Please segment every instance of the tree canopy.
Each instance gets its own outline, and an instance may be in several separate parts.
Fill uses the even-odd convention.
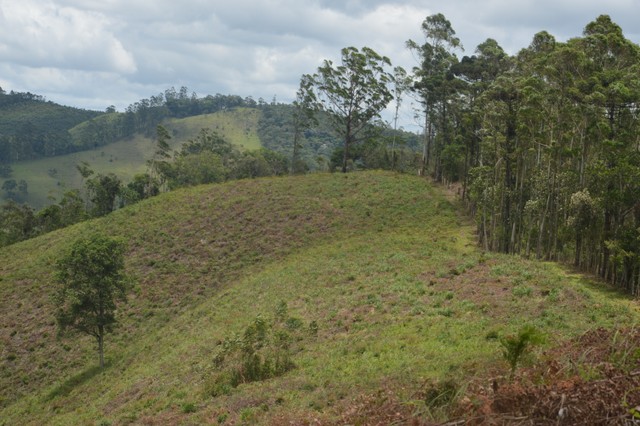
[[[328,112],[334,124],[334,128],[344,140],[342,171],[346,173],[350,147],[359,141],[362,135],[371,123],[389,103],[393,96],[388,85],[393,81],[393,76],[386,68],[392,66],[389,58],[380,55],[370,48],[365,47],[360,50],[354,47],[348,47],[341,50],[341,64],[337,65],[327,59],[312,77],[302,76],[312,82],[306,89],[311,92],[310,98],[314,100],[316,108]]]
[[[54,296],[54,302],[56,306],[56,319],[61,334],[71,329],[94,337],[97,341],[100,363],[100,367],[104,368],[104,335],[111,331],[116,322],[116,315],[117,302],[126,302],[126,293],[130,282],[124,271],[124,257],[126,246],[122,240],[95,234],[76,241],[71,248],[57,263],[56,279],[58,286]]]

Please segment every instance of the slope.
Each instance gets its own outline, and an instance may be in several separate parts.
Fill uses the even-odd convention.
[[[22,200],[37,209],[41,208],[50,203],[51,198],[60,200],[66,190],[82,187],[82,179],[75,166],[85,161],[98,173],[114,173],[125,182],[130,181],[135,174],[143,173],[147,170],[146,162],[151,159],[156,148],[154,139],[138,134],[136,136],[90,150],[59,156],[15,163],[11,165],[13,172],[12,178],[17,181],[24,180],[28,183],[28,195]],[[260,141],[256,134],[257,122],[260,116],[260,110],[248,108],[238,108],[215,113],[179,119],[168,119],[162,124],[173,134],[172,148],[176,149],[184,142],[195,137],[202,128],[211,128],[231,142],[246,149],[255,149],[260,147]]]
[[[166,424],[265,423],[338,422],[363,401],[401,401],[385,410],[426,420],[439,414],[415,393],[427,384],[449,379],[460,393],[471,378],[504,372],[499,345],[492,337],[514,332],[527,322],[548,334],[548,346],[555,346],[596,326],[618,326],[638,321],[637,306],[553,265],[482,253],[473,244],[472,226],[465,223],[438,190],[416,177],[377,172],[343,175],[322,175],[242,181],[169,193],[116,212],[112,215],[0,250],[0,333],[2,370],[0,376],[0,424]],[[95,230],[128,237],[128,270],[138,280],[129,302],[120,313],[121,327],[107,339],[108,368],[97,372],[93,342],[85,338],[56,340],[50,301],[52,263],[77,236]],[[291,315],[305,324],[317,323],[317,334],[301,336],[293,360],[297,367],[280,377],[246,384],[214,397],[207,386],[218,371],[213,361],[224,340],[245,329],[259,314],[267,318],[283,300]]]
[[[72,143],[69,130],[80,123],[98,116],[104,113],[63,106],[45,101],[43,97],[29,93],[4,93],[0,87],[0,163],[9,163],[17,160],[52,155],[62,152],[69,152]]]

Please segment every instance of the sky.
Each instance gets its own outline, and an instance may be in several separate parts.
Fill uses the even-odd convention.
[[[420,24],[429,15],[442,12],[451,23],[465,50],[456,52],[459,57],[473,54],[477,45],[489,38],[495,39],[511,55],[528,46],[535,33],[545,29],[561,41],[581,35],[583,28],[601,14],[609,14],[630,40],[640,44],[640,0],[308,0],[0,0],[0,86],[6,91],[32,92],[60,104],[102,111],[112,104],[121,111],[134,102],[162,92],[171,87],[185,87],[201,96],[219,93],[287,102],[292,101],[302,74],[315,72],[324,59],[337,60],[343,46],[370,47],[409,71],[416,63],[415,57],[404,47],[407,40],[423,41]]]

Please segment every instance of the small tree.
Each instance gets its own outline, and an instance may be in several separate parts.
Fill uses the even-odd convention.
[[[76,241],[69,252],[57,262],[56,279],[59,285],[54,295],[54,300],[56,307],[56,319],[61,335],[71,328],[96,338],[99,353],[100,367],[104,368],[104,335],[111,330],[115,322],[116,301],[125,302],[129,280],[124,273],[124,260],[125,244],[122,240],[97,234]]]
[[[544,342],[544,336],[534,327],[530,325],[526,325],[519,332],[517,336],[508,336],[504,337],[499,340],[503,348],[502,356],[509,363],[510,369],[510,380],[514,378],[515,371],[518,365],[531,348],[531,346],[538,345]]]

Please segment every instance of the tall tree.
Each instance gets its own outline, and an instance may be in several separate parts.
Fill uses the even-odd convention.
[[[391,162],[391,169],[395,171],[397,162],[397,154],[396,150],[398,133],[398,121],[404,94],[409,90],[413,82],[412,77],[408,75],[405,69],[400,66],[396,66],[393,71],[393,97],[395,101],[393,121],[393,126],[394,134],[393,132],[391,153],[392,157]]]
[[[440,130],[445,133],[444,138],[446,138],[447,101],[451,93],[450,88],[450,69],[457,61],[454,50],[462,47],[459,38],[455,37],[455,32],[451,24],[441,13],[426,17],[421,26],[424,37],[424,43],[420,44],[412,40],[406,42],[407,47],[416,54],[419,65],[414,68],[414,89],[422,104],[425,122],[424,127],[425,138],[424,142],[421,174],[426,175],[433,154],[439,156],[439,150],[434,150],[434,137],[436,133],[435,122],[440,115],[440,123],[445,125]],[[439,168],[435,167],[436,176]]]
[[[386,107],[393,97],[388,86],[394,77],[386,69],[392,65],[388,58],[380,55],[370,48],[364,47],[360,50],[354,47],[342,48],[341,55],[341,65],[336,65],[330,60],[326,60],[313,76],[313,83],[308,89],[314,91],[312,98],[316,99],[315,106],[329,113],[335,129],[344,140],[343,150],[342,173],[347,171],[351,147],[362,139],[367,127],[375,118],[379,117],[382,110]]]
[[[305,165],[303,161],[300,157],[300,153],[302,146],[303,132],[311,126],[317,123],[313,111],[313,105],[316,100],[315,96],[311,88],[313,84],[313,79],[310,75],[306,74],[301,77],[299,88],[296,94],[296,98],[293,103],[292,123],[294,134],[290,174],[298,174],[305,171]]]
[[[127,289],[130,281],[124,272],[125,243],[121,240],[96,234],[76,241],[72,246],[70,251],[57,262],[56,279],[59,285],[53,297],[56,308],[56,319],[61,334],[71,329],[94,337],[98,345],[100,367],[104,369],[104,335],[111,331],[116,322],[115,314],[118,302],[125,302]]]

